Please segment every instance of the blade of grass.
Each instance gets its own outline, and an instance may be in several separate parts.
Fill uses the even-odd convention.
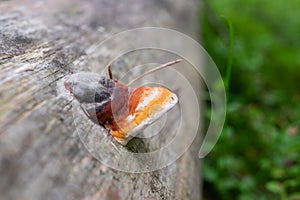
[[[220,16],[225,19],[227,23],[229,31],[229,41],[228,56],[226,69],[226,73],[224,79],[225,86],[227,99],[227,102],[229,102],[230,94],[229,92],[230,88],[230,83],[232,71],[233,57],[233,53],[234,35],[234,30],[233,25],[230,19],[229,19],[225,16]]]

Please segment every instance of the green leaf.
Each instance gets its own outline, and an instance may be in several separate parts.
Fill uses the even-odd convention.
[[[281,192],[282,194],[283,188],[283,187],[281,183],[276,181],[270,181],[272,182],[268,182],[266,185],[266,187],[269,191],[280,194]]]

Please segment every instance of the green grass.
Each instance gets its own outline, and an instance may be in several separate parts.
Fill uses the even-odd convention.
[[[202,19],[203,44],[205,48],[214,60],[223,75],[227,93],[230,98],[228,103],[226,124],[219,140],[212,152],[205,158],[203,167],[204,183],[204,194],[207,199],[300,199],[300,136],[299,132],[300,118],[300,38],[300,0],[294,0],[261,1],[255,0],[239,1],[235,0],[212,0],[204,1]]]

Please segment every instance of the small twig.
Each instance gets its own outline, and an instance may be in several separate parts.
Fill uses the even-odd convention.
[[[182,59],[179,59],[172,61],[159,66],[139,76],[128,83],[127,86],[131,85],[131,84],[147,75],[154,72],[164,68],[178,63],[182,61]]]

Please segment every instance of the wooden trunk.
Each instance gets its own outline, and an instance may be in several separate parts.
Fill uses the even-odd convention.
[[[85,1],[73,0],[17,1],[0,1],[0,177],[0,199],[176,199],[201,199],[201,173],[200,164],[197,154],[199,144],[197,139],[185,154],[172,164],[162,169],[145,173],[128,173],[111,169],[95,159],[86,149],[76,133],[72,112],[72,100],[63,97],[58,90],[58,83],[66,76],[72,73],[88,69],[89,61],[84,61],[89,54],[88,50],[98,41],[102,41],[112,34],[132,28],[148,26],[159,26],[178,30],[195,37],[198,25],[197,16],[198,4],[193,0],[184,1],[174,0],[150,1],[128,0],[122,1],[100,0],[91,0]],[[121,70],[114,71],[117,77]],[[134,64],[134,60],[127,63]],[[99,67],[101,71],[105,66]]]

